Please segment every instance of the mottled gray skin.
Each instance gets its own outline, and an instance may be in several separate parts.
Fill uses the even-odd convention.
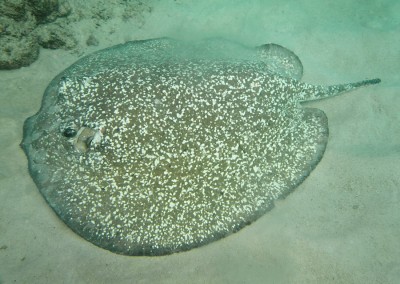
[[[49,204],[66,224],[82,237],[99,246],[117,253],[131,255],[162,255],[189,249],[208,243],[237,231],[258,218],[272,207],[275,199],[285,196],[306,178],[322,157],[327,143],[328,133],[327,118],[321,110],[300,107],[299,102],[333,96],[356,87],[379,82],[379,79],[329,87],[314,86],[299,82],[302,72],[301,63],[293,53],[279,46],[267,45],[257,48],[248,48],[225,41],[215,40],[189,44],[166,39],[131,42],[95,53],[78,61],[55,78],[46,90],[41,110],[25,122],[23,147],[28,157],[30,172],[39,189]]]

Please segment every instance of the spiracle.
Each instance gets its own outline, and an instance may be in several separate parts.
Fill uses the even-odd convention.
[[[101,141],[103,136],[104,128],[101,128],[97,130],[84,126],[79,129],[73,141],[72,142],[76,150],[83,153],[98,146],[99,145]]]

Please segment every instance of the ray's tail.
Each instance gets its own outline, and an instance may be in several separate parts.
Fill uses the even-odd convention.
[[[300,97],[299,101],[308,101],[324,99],[338,95],[342,93],[350,91],[363,86],[366,86],[380,83],[382,81],[378,78],[374,78],[376,79],[372,79],[351,83],[343,84],[327,86],[317,86],[305,84],[302,86],[302,90],[300,92]]]

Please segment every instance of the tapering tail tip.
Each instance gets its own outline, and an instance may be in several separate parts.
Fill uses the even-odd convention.
[[[381,79],[377,78],[373,79],[371,79],[362,81],[357,83],[354,83],[355,87],[357,87],[369,85],[377,84],[381,82]]]

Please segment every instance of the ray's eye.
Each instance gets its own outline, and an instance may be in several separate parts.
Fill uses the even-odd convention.
[[[65,137],[70,138],[75,137],[77,133],[76,129],[72,128],[73,127],[69,127],[65,129],[64,128],[63,134]]]

